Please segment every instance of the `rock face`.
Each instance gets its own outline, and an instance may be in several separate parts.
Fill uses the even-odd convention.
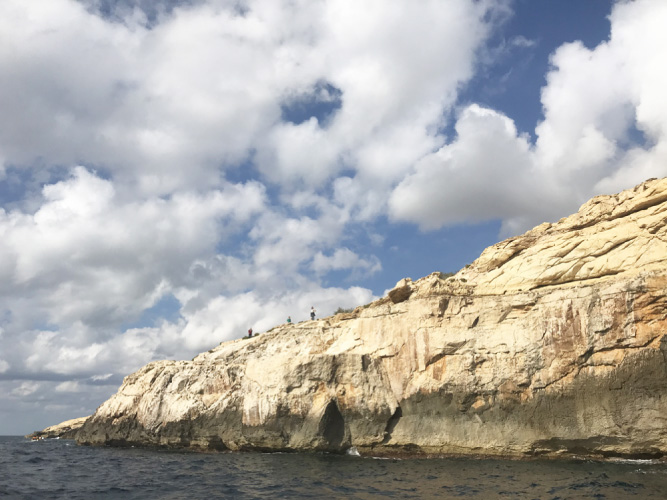
[[[77,433],[77,440],[84,444],[159,445],[238,450],[344,450],[353,446],[363,454],[478,454],[507,456],[577,454],[605,456],[661,456],[667,453],[667,179],[649,181],[617,195],[596,197],[581,207],[579,212],[554,224],[544,224],[489,248],[472,264],[446,280],[438,272],[414,282],[405,278],[384,299],[326,319],[283,325],[252,339],[227,342],[189,361],[156,361],[127,377],[117,394],[104,403]]]
[[[89,417],[83,417],[79,418],[68,420],[59,424],[48,427],[41,431],[36,431],[26,436],[26,438],[39,439],[62,438],[69,439],[73,439],[78,431]]]

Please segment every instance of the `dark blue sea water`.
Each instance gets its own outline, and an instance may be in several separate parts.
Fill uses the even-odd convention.
[[[82,447],[69,440],[30,441],[20,437],[0,437],[0,499],[137,499],[283,498],[292,499],[317,498],[364,499],[382,498],[487,499],[501,498],[518,499],[666,499],[667,495],[667,464],[644,461],[609,462],[577,461],[521,461],[466,459],[378,459],[320,454],[200,453],[153,450],[134,448]]]

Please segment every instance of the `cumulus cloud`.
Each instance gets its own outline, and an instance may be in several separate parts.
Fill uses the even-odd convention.
[[[147,193],[164,194],[183,186],[214,185],[220,178],[218,170],[221,164],[233,164],[244,159],[256,134],[279,117],[277,90],[270,87],[271,72],[263,70],[271,63],[272,30],[264,30],[261,20],[244,18],[231,10],[202,5],[198,8],[186,9],[150,29],[139,24],[107,22],[70,0],[28,2],[4,2],[0,8],[2,45],[13,49],[0,62],[2,85],[0,100],[7,116],[15,116],[11,127],[2,127],[0,137],[6,162],[15,165],[30,165],[42,158],[62,164],[84,161],[110,169],[118,178],[137,183],[138,188]]]
[[[643,181],[647,178],[667,175],[664,158],[666,133],[664,86],[667,82],[667,72],[656,54],[667,45],[667,35],[658,26],[667,21],[667,5],[653,0],[642,0],[634,2],[618,2],[611,11],[611,38],[590,51],[578,43],[564,45],[551,57],[554,68],[547,77],[547,85],[541,94],[546,118],[535,130],[538,135],[536,155],[540,168],[557,172],[557,179],[578,192],[580,198],[600,192],[613,192]]]
[[[517,130],[510,119],[495,111],[471,105],[462,112],[456,124],[457,139],[434,153],[423,158],[416,164],[414,173],[407,176],[394,190],[389,201],[390,212],[395,219],[417,222],[423,229],[432,229],[447,224],[488,220],[490,213],[503,220],[529,211],[539,197],[539,193],[533,193],[528,188],[535,183],[529,143],[526,137],[517,136]]]
[[[124,201],[117,195],[113,182],[101,178],[81,167],[76,167],[70,178],[43,188],[43,205],[33,214],[18,211],[0,212],[0,232],[3,236],[3,262],[0,292],[10,304],[18,291],[28,291],[32,296],[30,317],[38,316],[43,323],[68,324],[78,321],[95,326],[115,324],[127,320],[153,304],[172,287],[181,286],[187,279],[192,260],[210,256],[222,235],[239,231],[250,217],[263,209],[264,195],[262,186],[252,182],[241,185],[227,185],[203,194],[184,192],[175,194],[169,199],[154,198],[142,201]]]
[[[405,172],[415,160],[437,148],[444,139],[437,133],[443,112],[455,102],[458,86],[472,76],[475,51],[490,29],[482,20],[491,4],[455,1],[442,8],[435,3],[425,3],[416,8],[409,7],[405,2],[365,2],[363,10],[354,2],[323,2],[309,45],[296,44],[285,48],[281,54],[290,66],[292,78],[302,74],[301,83],[293,79],[291,85],[297,88],[325,81],[340,94],[340,107],[323,123],[315,117],[298,124],[279,124],[269,134],[257,157],[260,167],[267,177],[276,182],[283,179],[291,183],[301,181],[317,187],[347,168],[355,168],[364,190],[380,183],[384,187],[390,185]],[[310,74],[314,68],[319,74]]]
[[[74,393],[83,391],[80,385],[77,381],[68,381],[58,384],[55,388],[56,392],[67,392]]]
[[[366,2],[361,10],[356,2],[295,2],[258,0],[246,2],[199,2],[174,9],[175,2],[166,2],[151,27],[137,21],[136,11],[147,10],[145,2],[123,2],[114,8],[107,2],[91,2],[93,10],[71,0],[40,0],[33,2],[4,2],[0,14],[3,20],[0,43],[12,49],[0,62],[0,101],[13,126],[1,128],[0,142],[6,163],[27,166],[43,158],[63,164],[85,161],[112,170],[117,178],[137,183],[142,192],[162,195],[181,186],[208,186],[219,181],[219,170],[242,163],[254,155],[262,172],[274,182],[293,183],[296,178],[320,185],[350,160],[368,175],[385,179],[398,177],[410,162],[439,145],[436,131],[443,109],[455,102],[457,87],[472,75],[474,52],[490,28],[483,18],[491,9],[491,3],[454,0],[444,8],[436,3]],[[317,121],[294,125],[280,123],[282,105],[286,99],[324,80],[341,94],[343,103],[324,132]],[[95,12],[123,16],[122,22],[111,22]],[[385,146],[394,143],[394,154],[385,153]]]
[[[11,396],[16,396],[23,397],[28,396],[36,392],[40,388],[40,384],[36,382],[22,382],[20,385],[11,391]]]
[[[667,20],[667,5],[651,0],[615,4],[611,17],[612,29],[610,39],[591,50],[578,41],[562,45],[551,57],[552,66],[541,94],[544,118],[535,129],[537,139],[534,144],[518,133],[510,117],[472,104],[460,113],[455,126],[456,137],[436,152],[425,156],[415,163],[414,170],[398,183],[389,199],[389,212],[394,219],[416,222],[424,229],[433,229],[448,224],[486,220],[498,218],[503,221],[503,234],[510,235],[523,231],[544,220],[554,220],[576,209],[580,203],[597,194],[615,192],[632,186],[649,178],[667,176],[667,144],[664,91],[667,75],[658,55],[667,44],[667,36],[659,26]]]
[[[368,274],[373,274],[380,271],[382,268],[381,264],[377,257],[373,257],[369,259],[364,259],[348,248],[337,248],[331,256],[324,255],[322,252],[318,252],[313,258],[312,267],[317,273],[322,274],[332,270],[351,269],[357,269],[363,273]]]

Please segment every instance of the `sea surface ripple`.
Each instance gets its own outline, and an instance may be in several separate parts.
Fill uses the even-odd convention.
[[[133,499],[286,498],[290,499],[323,498],[358,499],[391,498],[487,499],[498,498],[525,499],[665,499],[667,495],[667,463],[644,461],[599,462],[584,460],[564,460],[520,461],[460,458],[454,459],[376,459],[342,455],[314,454],[213,453],[208,454],[135,448],[85,447],[68,440],[31,441],[21,437],[0,437],[0,499]]]

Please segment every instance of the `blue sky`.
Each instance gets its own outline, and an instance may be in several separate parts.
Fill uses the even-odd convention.
[[[116,390],[123,377],[155,359],[186,359],[252,329],[261,333],[286,319],[305,320],[312,304],[322,316],[376,299],[403,277],[417,279],[434,271],[453,272],[474,260],[486,246],[574,212],[588,198],[629,188],[648,178],[667,176],[667,74],[662,55],[667,47],[667,3],[657,0],[614,1],[482,0],[415,1],[288,0],[6,0],[0,4],[0,305],[0,434],[21,434],[91,412]]]

